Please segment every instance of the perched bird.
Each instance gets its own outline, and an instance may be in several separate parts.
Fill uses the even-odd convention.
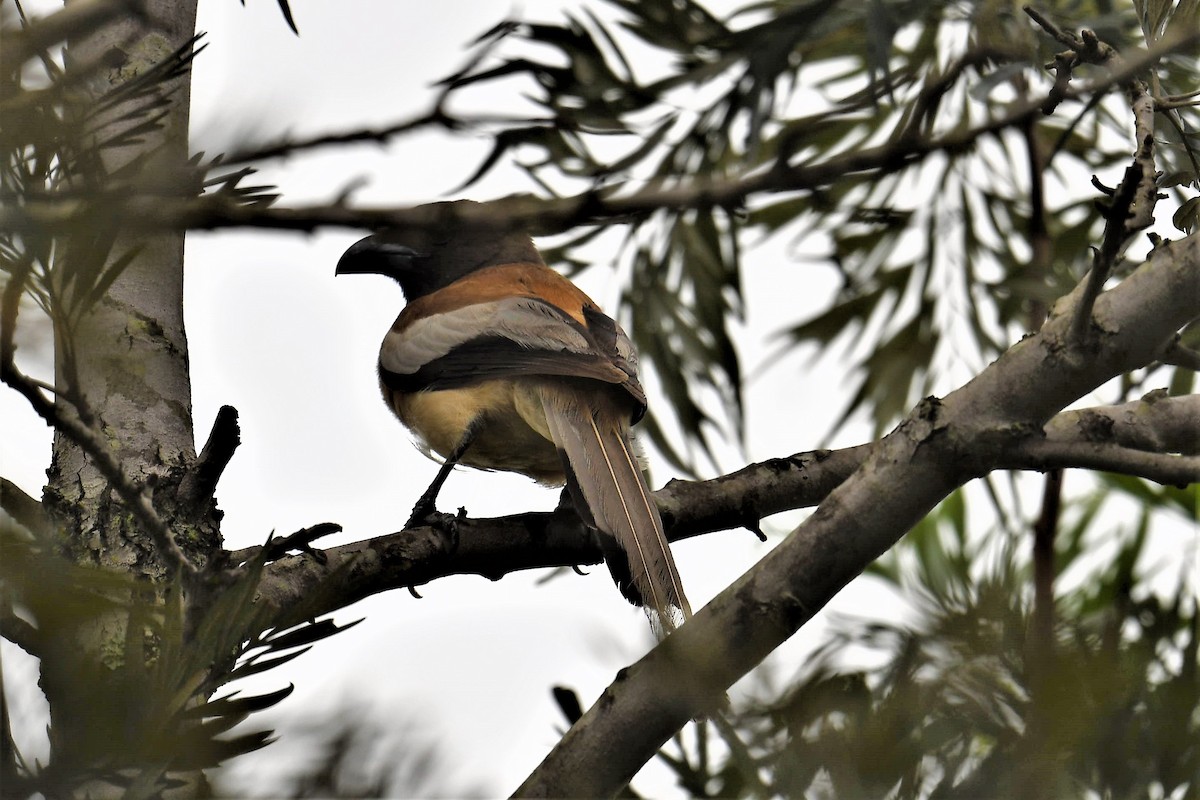
[[[571,282],[547,266],[527,234],[490,223],[465,221],[463,212],[482,208],[469,200],[427,205],[431,224],[382,231],[354,243],[339,260],[335,274],[368,273],[385,275],[398,282],[408,302],[383,340],[378,365],[382,393],[390,408],[427,448],[445,459],[437,478],[418,502],[410,523],[420,522],[433,512],[437,491],[456,463],[484,469],[519,472],[547,485],[566,485],[581,517],[597,531],[615,581],[626,598],[645,609],[657,634],[664,635],[691,615],[656,506],[637,460],[630,428],[646,411],[646,397],[638,379],[636,355],[624,331]]]

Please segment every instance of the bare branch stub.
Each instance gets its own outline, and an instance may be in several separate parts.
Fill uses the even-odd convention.
[[[343,526],[335,523],[321,523],[302,529],[286,537],[277,538],[272,536],[264,547],[264,561],[276,560],[289,552],[293,550],[310,555],[322,564],[326,563],[326,556],[322,551],[316,550],[311,546],[312,542],[319,538],[340,532]]]
[[[241,441],[237,409],[226,404],[220,408],[207,441],[193,466],[180,483],[178,491],[179,497],[186,503],[195,507],[213,499],[220,478]]]

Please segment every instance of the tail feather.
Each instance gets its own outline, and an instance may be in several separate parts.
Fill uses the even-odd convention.
[[[691,614],[657,509],[642,474],[630,440],[627,414],[611,399],[560,384],[542,390],[542,403],[551,436],[564,458],[569,488],[581,511],[598,530],[614,539],[624,553],[633,592],[623,591],[628,596],[640,598],[655,630],[660,636],[679,626]],[[609,565],[619,582],[622,571]]]

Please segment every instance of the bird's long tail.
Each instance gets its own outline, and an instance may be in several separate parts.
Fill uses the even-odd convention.
[[[664,531],[661,519],[636,457],[630,435],[629,413],[612,396],[562,383],[541,389],[542,403],[550,434],[564,461],[568,488],[582,516],[605,537],[611,537],[620,548],[606,548],[606,560],[622,593],[634,603],[643,606],[659,639],[681,624],[692,615]]]

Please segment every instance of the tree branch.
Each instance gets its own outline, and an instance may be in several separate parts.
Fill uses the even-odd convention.
[[[1094,251],[1093,264],[1072,327],[1072,335],[1079,339],[1089,334],[1088,324],[1095,299],[1101,292],[1124,245],[1133,234],[1153,224],[1153,211],[1158,195],[1154,150],[1153,124],[1155,104],[1146,84],[1132,73],[1126,82],[1135,124],[1135,157],[1116,190],[1105,190],[1111,199],[1105,211],[1106,222],[1102,246]],[[1027,5],[1023,7],[1026,14],[1068,50],[1058,54],[1048,68],[1056,71],[1056,83],[1044,113],[1050,113],[1065,94],[1075,66],[1087,63],[1114,67],[1117,72],[1129,73],[1118,51],[1099,39],[1093,30],[1083,29],[1079,36],[1063,31],[1037,10]],[[1093,183],[1103,190],[1102,186],[1093,177]]]
[[[1058,470],[1068,466],[1133,475],[1168,485],[1183,486],[1200,480],[1200,395],[1171,398],[1159,390],[1140,400],[1109,408],[1093,408],[1061,413],[1047,424],[1044,438],[1031,437],[1015,443],[998,466],[1009,469]]]
[[[36,657],[41,657],[38,629],[25,620],[15,615],[10,608],[0,608],[0,637],[15,644],[27,653]]]
[[[494,580],[517,570],[602,563],[602,550],[572,509],[563,508],[550,513],[529,513],[489,519],[459,519],[455,547],[444,534],[429,527],[406,530],[322,551],[324,561],[305,554],[285,557],[266,566],[256,600],[282,610],[296,605],[300,599],[321,593],[317,613],[326,613],[373,594],[397,588],[417,586],[453,574],[479,574]],[[816,451],[751,465],[728,475],[704,482],[672,481],[656,494],[669,540],[676,541],[697,535],[747,526],[756,531],[760,519],[783,511],[816,505],[859,466],[873,445],[862,445],[835,451]]]
[[[942,400],[924,400],[898,428],[876,445],[862,467],[828,496],[815,512],[759,563],[641,660],[624,671],[516,792],[517,796],[607,796],[624,786],[661,745],[690,718],[717,705],[725,689],[799,629],[843,587],[959,485],[994,468],[994,445],[1021,439],[1041,427],[1060,409],[1113,377],[1155,360],[1196,312],[1194,298],[1200,294],[1200,238],[1200,233],[1154,252],[1147,263],[1096,301],[1095,318],[1101,333],[1091,345],[1081,346],[1070,338],[1071,317],[1081,298],[1082,286],[1058,303],[1040,332],[1019,342],[972,380]]]
[[[27,494],[8,479],[0,477],[0,509],[11,516],[13,520],[40,539],[46,539],[51,531],[51,527],[40,502]]]
[[[260,583],[258,600],[280,610],[294,606],[320,592],[319,613],[327,613],[379,592],[420,585],[454,574],[479,574],[494,580],[519,570],[601,563],[603,553],[573,511],[564,509],[551,513],[527,513],[503,517],[459,520],[457,548],[432,527],[405,530],[337,547],[284,557],[285,547],[272,556]],[[992,452],[996,468],[1045,470],[1058,467],[1097,468],[1177,483],[1192,462],[1171,462],[1164,456],[1149,458],[1150,453],[1177,452],[1194,455],[1200,452],[1200,396],[1163,397],[1154,392],[1141,400],[1110,407],[1098,407],[1064,412],[1051,419],[1043,433],[1029,433]],[[738,528],[757,530],[760,520],[773,514],[817,505],[866,461],[874,443],[844,449],[814,451],[754,464],[724,476],[705,481],[672,481],[655,494],[669,541]],[[257,546],[231,555],[230,562],[239,563],[258,551]],[[1146,453],[1124,457],[1127,449]]]
[[[1135,79],[1131,84],[1132,105],[1135,121],[1136,148],[1133,163],[1128,166],[1120,183],[1115,190],[1108,192],[1110,200],[1104,209],[1105,225],[1101,246],[1093,251],[1093,262],[1087,278],[1086,289],[1072,325],[1072,335],[1079,339],[1090,334],[1089,323],[1095,299],[1101,293],[1124,246],[1135,233],[1153,224],[1153,211],[1158,197],[1157,178],[1154,156],[1153,118],[1154,112],[1153,101],[1144,83]],[[1100,186],[1094,178],[1093,183]]]
[[[1061,444],[1097,443],[1160,454],[1175,453],[1186,455],[1200,455],[1200,394],[1169,398],[1163,390],[1157,390],[1138,400],[1115,406],[1080,409],[1060,413],[1045,426],[1046,441]],[[1070,467],[1083,465],[1067,463],[1059,466]]]
[[[1200,351],[1190,348],[1177,339],[1164,354],[1162,358],[1163,363],[1187,368],[1193,371],[1200,371]]]
[[[1200,481],[1200,457],[1160,454],[1109,444],[1067,441],[1039,440],[1027,440],[1014,447],[1007,457],[999,460],[996,466],[1007,469],[1033,469],[1046,471],[1061,470],[1064,465],[1125,474],[1149,479],[1162,484],[1182,487]]]
[[[454,212],[466,222],[523,228],[537,235],[549,235],[600,221],[642,215],[665,208],[737,207],[754,194],[818,189],[849,175],[893,172],[937,152],[962,150],[982,137],[1019,125],[1040,112],[1040,99],[1014,103],[1009,113],[972,127],[922,140],[904,136],[882,145],[837,155],[816,164],[780,164],[727,180],[697,179],[686,186],[646,189],[622,196],[615,190],[593,190],[571,197],[548,200],[519,195]],[[116,196],[101,199],[110,214],[114,205],[121,205],[131,225],[144,230],[246,227],[307,231],[322,227],[375,228],[429,225],[434,210],[417,208],[349,208],[342,204],[292,208],[270,208],[263,204],[243,205],[219,193],[196,198]],[[0,227],[18,231],[33,228],[55,230],[74,223],[89,210],[77,199],[44,199],[0,206]],[[1067,96],[1077,100],[1125,83],[1164,56],[1200,42],[1200,32],[1188,32],[1162,42],[1084,87],[1070,89]]]

